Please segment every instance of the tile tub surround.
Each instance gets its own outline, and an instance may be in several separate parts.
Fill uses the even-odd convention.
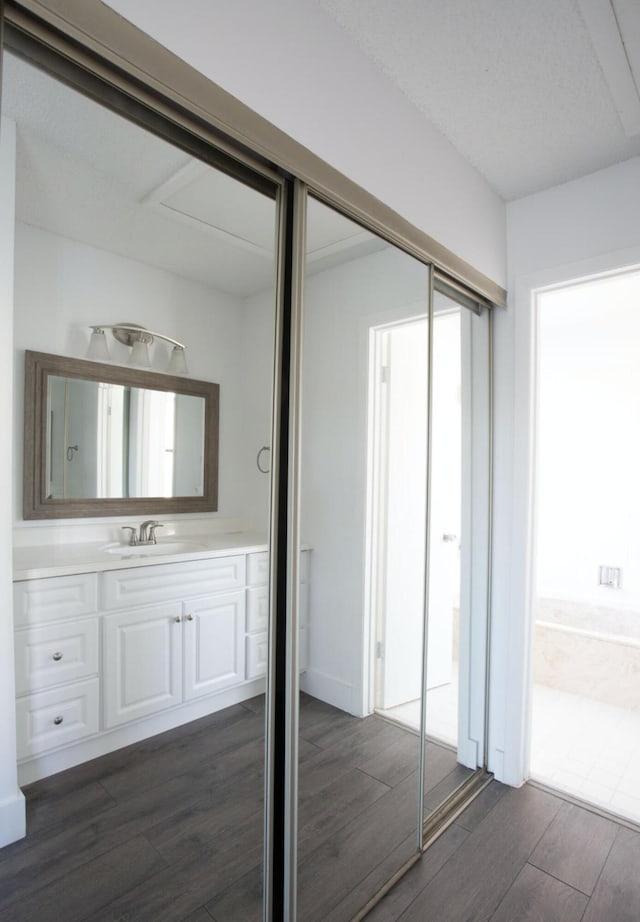
[[[548,600],[542,600],[537,603],[533,658],[534,683],[589,698],[640,714],[640,613]]]
[[[609,635],[640,641],[640,611],[621,607],[613,607],[549,598],[537,598],[536,603],[536,621],[577,629],[602,635]]]

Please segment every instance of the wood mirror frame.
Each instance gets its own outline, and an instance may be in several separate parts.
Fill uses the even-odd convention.
[[[25,351],[24,459],[23,504],[23,519],[76,518],[121,515],[186,513],[218,511],[219,395],[219,384],[43,353]],[[170,497],[57,499],[47,497],[46,480],[46,442],[47,385],[49,375],[136,387],[205,398],[203,495]]]

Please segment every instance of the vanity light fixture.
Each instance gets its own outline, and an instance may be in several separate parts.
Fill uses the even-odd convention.
[[[105,330],[111,330],[114,337],[117,341],[131,348],[129,364],[141,367],[149,368],[151,364],[149,353],[149,346],[156,339],[163,340],[173,346],[168,367],[169,374],[184,375],[188,374],[184,345],[172,338],[154,331],[149,330],[137,324],[120,322],[115,324],[95,324],[90,327],[92,331],[86,358],[98,361],[108,361],[110,357]]]

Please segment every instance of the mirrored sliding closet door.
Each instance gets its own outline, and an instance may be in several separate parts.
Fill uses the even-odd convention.
[[[16,655],[54,643],[59,666],[19,674],[17,692],[19,781],[46,803],[47,792],[77,788],[92,808],[73,820],[74,834],[63,851],[78,847],[77,866],[117,848],[102,911],[114,918],[182,919],[204,904],[215,918],[263,918],[265,762],[265,683],[268,679],[272,412],[276,323],[276,288],[281,184],[111,89],[102,94],[95,79],[84,93],[84,77],[67,67],[65,84],[15,53],[4,51],[2,88],[3,142],[15,144],[14,317],[16,432],[29,425],[25,446],[40,444],[43,451],[30,457],[40,513],[53,528],[72,515],[80,534],[86,517],[110,536],[92,571],[87,544],[82,574],[16,582],[18,600],[43,592],[41,607],[16,608]],[[56,366],[37,393],[41,414],[23,405],[25,350]],[[46,607],[44,585],[68,598],[74,578],[87,590],[81,604]],[[70,639],[78,635],[92,652],[69,672]],[[60,866],[38,875],[38,899],[43,902]],[[16,438],[16,471],[22,471],[22,438]],[[22,482],[14,484],[19,531]],[[51,849],[65,829],[51,824]],[[26,902],[23,916],[45,916]],[[105,527],[95,516],[118,515]]]
[[[386,718],[384,709],[406,694],[420,702],[422,678],[425,510],[429,267],[312,197],[308,198],[301,357],[301,425],[299,653],[300,691],[298,754],[297,918],[302,922],[351,919],[390,878],[419,852],[420,739],[418,729]],[[405,402],[403,394],[415,387],[421,392],[416,404]],[[399,340],[396,372],[395,334]]]

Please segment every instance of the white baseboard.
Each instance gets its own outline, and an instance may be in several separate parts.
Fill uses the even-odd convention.
[[[300,678],[300,686],[301,690],[318,699],[356,716],[362,716],[360,712],[360,705],[357,701],[353,685],[333,676],[310,667],[305,672]]]
[[[18,788],[14,796],[1,802],[0,803],[0,847],[3,847],[21,839],[26,835],[26,808],[24,795]]]

